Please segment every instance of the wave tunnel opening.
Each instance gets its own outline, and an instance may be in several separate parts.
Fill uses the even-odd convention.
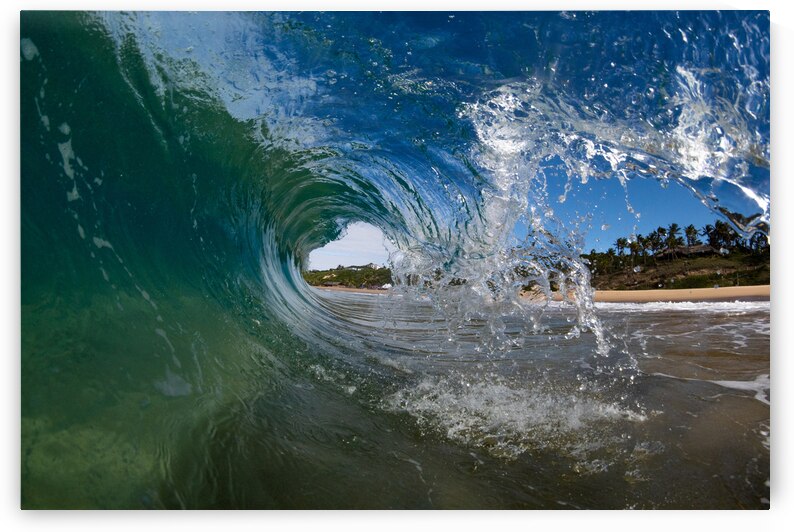
[[[603,266],[625,265],[625,278],[668,259],[636,250],[642,232],[671,235],[670,255],[714,235],[714,264],[731,280],[729,252],[761,264],[770,229],[769,12],[265,13],[260,12],[22,12],[20,26],[21,202],[21,502],[28,508],[769,508],[769,301],[602,304],[594,300],[594,271]],[[346,237],[363,236],[368,259],[326,266],[389,266],[388,289],[359,293],[311,287],[303,276]],[[632,231],[618,251],[594,258],[592,235],[622,224]],[[690,213],[712,229],[708,236],[683,233]],[[686,194],[690,204],[661,205],[670,189]],[[759,251],[736,252],[742,243],[757,243]],[[677,246],[675,236],[690,236],[693,244]]]

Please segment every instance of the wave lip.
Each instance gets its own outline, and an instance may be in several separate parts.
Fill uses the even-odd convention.
[[[366,461],[351,442],[397,440],[401,455],[415,451],[417,425],[440,470],[449,466],[446,450],[488,449],[496,464],[547,449],[598,469],[623,449],[621,427],[640,432],[658,418],[633,401],[634,355],[600,320],[611,311],[594,303],[583,253],[585,224],[561,219],[549,194],[551,182],[586,190],[597,179],[645,179],[682,184],[745,233],[769,230],[769,16],[763,13],[342,13],[22,12],[20,37],[22,266],[23,506],[121,507],[245,502],[245,481],[275,490],[277,465],[325,451],[329,471],[355,474]],[[390,258],[398,283],[396,298],[327,296],[306,286],[299,273],[311,251],[333,240],[357,220],[380,227],[397,249]],[[559,305],[521,301],[517,289],[528,281],[574,295]],[[698,304],[701,314],[766,311],[764,305]],[[340,478],[329,474],[314,493],[337,490]],[[658,305],[643,308],[646,314],[695,308]],[[455,445],[435,449],[431,434],[440,434]],[[263,448],[274,463],[249,461]],[[98,446],[105,450],[94,464],[84,458]],[[56,477],[49,473],[54,462],[68,464]],[[719,386],[747,387],[726,377]]]

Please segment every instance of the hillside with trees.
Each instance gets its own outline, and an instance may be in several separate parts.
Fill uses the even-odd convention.
[[[379,289],[386,285],[392,285],[391,269],[372,264],[362,266],[352,266],[346,267],[342,266],[329,270],[312,270],[302,272],[304,280],[309,284],[315,286],[358,288]]]
[[[646,235],[638,234],[631,238],[622,236],[605,252],[592,251],[582,256],[591,271],[591,285],[597,290],[628,290],[694,288],[708,288],[716,286],[742,286],[770,284],[770,248],[766,235],[757,232],[751,239],[744,239],[725,221],[716,221],[699,229],[690,224],[684,228],[674,222],[666,227],[659,227]],[[307,283],[314,286],[339,286],[353,288],[380,288],[393,283],[390,268],[370,264],[363,266],[338,267],[330,270],[302,272]]]
[[[677,288],[703,288],[717,286],[733,286],[764,285],[770,283],[770,250],[767,237],[759,232],[749,239],[744,239],[725,221],[717,221],[700,229],[691,224],[683,228],[674,222],[667,227],[659,227],[646,235],[638,234],[633,238],[618,238],[606,252],[592,251],[582,257],[587,260],[592,276],[591,282],[594,288],[603,290]]]

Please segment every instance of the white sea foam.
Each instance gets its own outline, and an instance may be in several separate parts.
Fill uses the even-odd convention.
[[[458,382],[444,378],[438,379],[427,377],[416,385],[398,391],[385,399],[386,410],[406,412],[417,419],[421,426],[439,431],[451,440],[488,449],[496,455],[514,458],[531,449],[551,446],[572,453],[580,453],[585,447],[593,451],[605,445],[607,441],[599,441],[596,428],[599,424],[614,422],[641,422],[647,420],[646,415],[615,404],[573,393],[562,393],[526,387],[516,387],[500,382]]]
[[[710,383],[727,388],[738,390],[755,392],[754,398],[763,403],[769,405],[770,378],[768,374],[758,375],[753,381],[723,380],[715,380],[678,377],[671,375],[657,372],[652,374],[655,376],[690,381],[697,381]]]
[[[653,312],[667,312],[672,311],[708,313],[735,312],[770,312],[770,301],[729,301],[727,302],[658,302],[636,303],[622,303],[600,302],[595,304],[597,309],[605,311]]]
[[[708,381],[724,387],[739,390],[754,391],[756,399],[766,404],[770,404],[769,398],[770,382],[769,375],[758,375],[753,381],[738,381],[720,380]]]

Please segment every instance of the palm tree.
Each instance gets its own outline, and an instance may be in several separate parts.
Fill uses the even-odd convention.
[[[661,250],[662,244],[662,236],[658,230],[664,228],[659,228],[650,233],[647,238],[648,245],[651,251],[652,255],[654,259],[654,263],[656,263],[656,257],[657,253]]]
[[[615,249],[610,247],[607,251],[606,254],[609,261],[609,265],[611,271],[613,266],[616,254],[615,253]]]
[[[712,224],[707,224],[701,229],[700,234],[706,238],[709,245],[715,248],[719,248],[719,242],[718,244],[715,228]]]
[[[687,247],[690,247],[701,244],[701,241],[697,238],[698,234],[697,228],[693,224],[689,224],[684,230],[686,237]]]
[[[639,241],[639,234],[638,237],[629,242],[629,248],[631,259],[631,267],[633,268],[635,265],[635,260],[637,256],[641,253],[643,248]]]
[[[714,227],[715,238],[718,246],[729,249],[735,247],[739,235],[732,229],[728,223],[719,220],[715,222]]]
[[[649,248],[649,242],[648,238],[638,233],[637,238],[637,243],[640,248],[640,253],[643,259],[643,264],[646,264],[647,252]]]
[[[671,238],[676,239],[680,234],[680,226],[676,223],[671,223],[667,230],[668,236],[668,238]]]
[[[615,242],[615,246],[617,250],[617,255],[622,256],[624,251],[628,245],[628,240],[623,237],[619,237]]]
[[[683,241],[679,235],[680,233],[680,226],[676,223],[672,223],[667,229],[661,228],[657,229],[662,239],[662,242],[671,253],[673,260],[677,257],[675,250],[679,245],[683,244]]]
[[[684,244],[682,238],[671,233],[669,233],[664,241],[667,248],[671,253],[673,259],[677,258],[676,248]]]

